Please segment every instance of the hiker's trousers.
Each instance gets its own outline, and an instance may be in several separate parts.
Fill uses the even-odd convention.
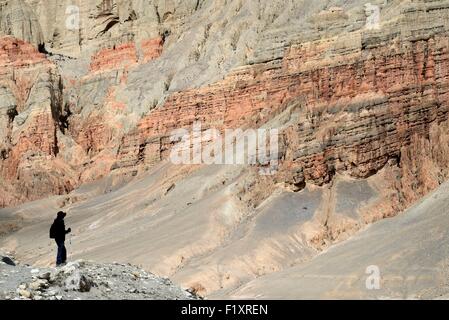
[[[56,240],[57,248],[57,254],[56,265],[60,265],[66,262],[67,256],[64,240]]]

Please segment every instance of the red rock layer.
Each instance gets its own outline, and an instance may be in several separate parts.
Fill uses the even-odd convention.
[[[143,53],[143,61],[141,62],[145,63],[155,59],[159,57],[162,53],[164,41],[163,41],[162,37],[152,39],[144,40],[141,43],[141,49]]]
[[[45,56],[37,51],[34,46],[21,40],[10,37],[0,38],[0,84],[3,84],[14,93],[19,111],[23,108],[31,89],[34,84],[37,69],[45,67],[49,68],[51,64],[45,57]]]
[[[11,68],[19,68],[28,66],[39,63],[49,63],[45,56],[37,51],[34,46],[21,40],[8,36],[0,38],[0,76],[5,74],[10,71]]]
[[[448,119],[449,77],[449,42],[447,37],[438,37],[406,43],[395,51],[385,47],[377,47],[364,52],[342,65],[320,67],[312,71],[299,71],[301,84],[306,100],[307,119],[296,128],[290,128],[287,133],[287,141],[291,152],[287,158],[296,165],[304,169],[304,178],[320,184],[329,181],[335,171],[348,171],[356,177],[365,177],[376,172],[384,166],[390,158],[400,159],[402,146],[410,145],[413,135],[428,137],[430,126],[434,123],[438,124]],[[298,65],[301,65],[301,55],[289,54],[288,61],[298,57]],[[309,139],[313,139],[315,143],[308,143]]]
[[[0,83],[15,100],[15,105],[9,106],[9,118],[2,118],[1,121],[7,121],[6,127],[6,139],[0,142],[0,148],[2,152],[0,160],[0,179],[3,183],[0,187],[0,206],[16,204],[24,201],[38,199],[45,195],[69,192],[75,184],[73,179],[70,175],[71,169],[57,158],[58,153],[59,107],[59,80],[54,65],[41,54],[31,45],[19,40],[10,37],[0,38]],[[21,121],[14,121],[16,117],[20,117]]]
[[[140,62],[145,63],[157,58],[162,54],[163,45],[163,41],[161,37],[158,38],[143,40],[139,49],[135,42],[130,42],[116,45],[111,48],[102,49],[92,56],[91,60],[90,71],[93,72],[99,72],[119,69],[134,65]]]
[[[448,54],[449,42],[447,36],[437,36],[422,40],[405,41],[395,48],[381,42],[373,42],[370,48],[364,48],[360,35],[356,32],[353,37],[361,39],[359,45],[344,54],[325,59],[326,54],[332,51],[334,45],[332,41],[315,42],[289,49],[281,63],[271,62],[238,70],[221,82],[208,87],[174,94],[166,102],[164,106],[152,112],[140,122],[137,130],[124,139],[119,151],[115,168],[133,167],[141,163],[149,164],[167,155],[170,147],[169,135],[173,129],[190,127],[195,120],[219,129],[251,126],[256,127],[267,121],[290,105],[296,104],[303,116],[299,122],[285,131],[286,150],[284,167],[291,169],[290,180],[299,185],[307,181],[319,184],[328,182],[336,171],[347,171],[355,177],[365,177],[381,169],[389,159],[399,159],[402,147],[410,144],[413,134],[428,136],[430,124],[445,121],[448,115],[449,58]]]
[[[91,58],[90,72],[97,72],[110,70],[119,69],[127,65],[131,65],[136,64],[138,60],[137,55],[136,47],[134,42],[122,44],[109,48],[103,49],[98,52]]]

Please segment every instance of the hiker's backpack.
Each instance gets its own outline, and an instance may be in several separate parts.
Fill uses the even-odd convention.
[[[55,224],[54,221],[50,228],[50,232],[49,233],[50,239],[55,239],[56,237],[56,236]]]

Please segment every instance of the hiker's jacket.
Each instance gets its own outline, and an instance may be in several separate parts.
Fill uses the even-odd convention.
[[[64,219],[58,218],[57,217],[54,221],[53,226],[54,237],[56,241],[65,241],[65,237],[68,232],[65,228],[65,226]]]

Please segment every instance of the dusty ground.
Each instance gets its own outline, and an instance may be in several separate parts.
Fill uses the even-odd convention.
[[[0,239],[0,248],[15,253],[19,261],[38,267],[51,267],[55,262],[55,245],[48,237],[48,230],[56,212],[62,209],[68,212],[65,225],[72,227],[73,233],[66,241],[69,253],[69,260],[86,259],[104,263],[112,262],[131,263],[160,276],[168,277],[185,288],[190,288],[202,295],[209,297],[226,297],[240,293],[237,289],[258,278],[271,274],[275,277],[282,272],[288,272],[292,266],[301,266],[318,255],[317,260],[327,255],[319,253],[335,242],[344,240],[363,228],[366,212],[377,205],[382,193],[378,186],[381,175],[363,181],[337,176],[333,185],[322,187],[309,187],[299,192],[292,192],[282,186],[275,186],[269,191],[271,195],[253,208],[243,200],[245,194],[253,192],[249,171],[237,166],[181,167],[162,162],[157,168],[121,187],[112,187],[111,178],[84,187],[68,195],[25,204],[17,208],[0,210],[0,216],[19,217],[23,220],[21,229]],[[332,242],[328,234],[332,228],[339,231],[339,238]],[[259,292],[241,293],[246,296],[257,296],[264,292],[262,287]],[[403,242],[413,250],[418,250],[412,242]],[[397,227],[398,232],[406,232],[405,228]],[[323,291],[315,297],[327,296]],[[293,293],[282,297],[296,297]],[[353,252],[355,257],[360,255],[357,250]],[[360,253],[365,248],[361,244]]]
[[[216,295],[215,297],[252,298],[275,299],[404,299],[447,299],[449,291],[449,232],[447,228],[449,221],[449,182],[427,197],[400,216],[374,224],[351,239],[324,252],[309,262],[254,280],[235,291]],[[365,284],[370,274],[366,273],[368,266],[378,266],[380,273],[380,288],[376,290],[368,290]]]

